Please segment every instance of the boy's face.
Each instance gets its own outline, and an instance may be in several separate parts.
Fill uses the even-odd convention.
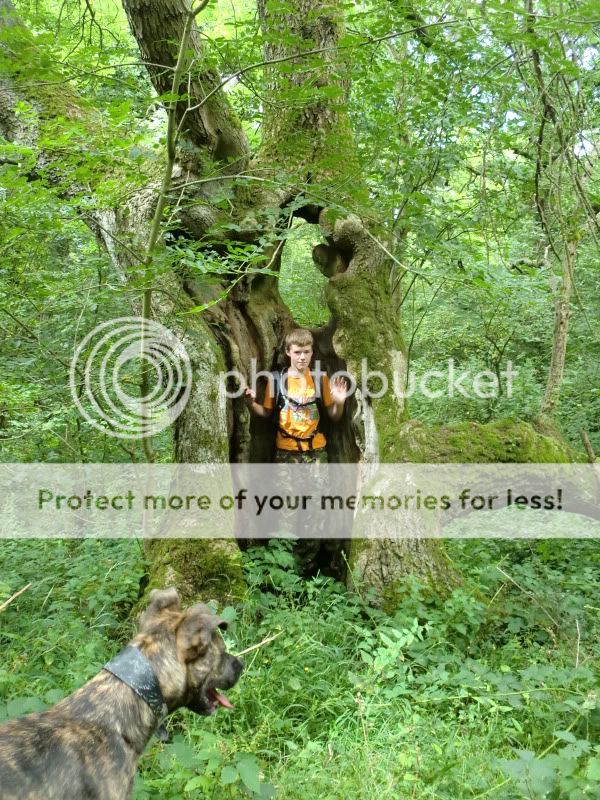
[[[290,365],[292,369],[302,373],[309,366],[313,352],[312,345],[302,346],[292,345],[285,351],[290,360]]]

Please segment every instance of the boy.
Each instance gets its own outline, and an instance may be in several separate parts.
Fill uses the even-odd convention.
[[[251,412],[261,417],[270,417],[277,401],[277,410],[276,463],[327,463],[326,439],[319,427],[320,416],[318,400],[332,421],[337,422],[342,416],[347,390],[346,380],[340,376],[330,382],[328,376],[322,373],[315,378],[320,382],[320,390],[318,394],[310,369],[310,364],[313,353],[313,337],[309,330],[297,328],[291,331],[285,338],[285,351],[291,365],[276,379],[268,382],[264,401],[262,405],[256,402],[256,393],[247,386],[245,390],[245,400]]]

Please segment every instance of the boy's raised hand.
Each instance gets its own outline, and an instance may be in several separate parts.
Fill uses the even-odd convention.
[[[348,388],[348,384],[345,378],[338,376],[331,381],[330,386],[330,391],[333,402],[337,404],[344,403],[347,395]]]
[[[251,388],[247,386],[244,391],[244,399],[248,405],[256,401],[256,392],[251,389]]]

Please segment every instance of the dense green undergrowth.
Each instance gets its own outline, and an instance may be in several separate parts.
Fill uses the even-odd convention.
[[[206,720],[181,710],[170,719],[171,744],[163,745],[154,739],[141,760],[135,800],[259,797],[332,800],[347,798],[473,798],[574,800],[597,797],[600,791],[600,706],[598,695],[600,552],[593,541],[543,541],[519,542],[466,540],[449,543],[450,554],[466,575],[464,586],[445,601],[426,595],[417,582],[407,582],[401,606],[393,618],[370,608],[366,597],[350,594],[329,579],[301,580],[287,545],[278,542],[246,554],[247,595],[241,606],[220,611],[232,622],[226,636],[231,651],[237,652],[272,636],[278,637],[246,655],[246,670],[238,687],[229,694],[236,709]],[[128,637],[133,628],[127,613],[137,598],[144,567],[141,549],[135,541],[3,541],[0,557],[0,603],[31,581],[31,587],[0,613],[0,720],[50,705],[91,677]]]

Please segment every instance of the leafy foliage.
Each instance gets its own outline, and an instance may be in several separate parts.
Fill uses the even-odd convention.
[[[434,597],[415,581],[406,581],[398,612],[390,618],[328,578],[301,579],[288,543],[278,542],[248,552],[246,559],[247,595],[239,606],[222,611],[231,623],[226,638],[233,653],[277,634],[274,640],[246,656],[246,671],[231,697],[236,710],[207,719],[182,711],[170,718],[171,744],[152,743],[142,758],[134,797],[139,800],[191,797],[295,797],[440,798],[491,796],[532,800],[595,797],[600,787],[600,710],[597,686],[598,641],[598,552],[593,541],[508,542],[469,540],[453,542],[449,554],[464,566],[468,579],[447,601]],[[6,543],[0,554],[0,601],[32,580],[32,587],[0,613],[3,662],[0,672],[0,715],[4,718],[52,704],[92,675],[132,632],[127,618],[144,566],[137,544],[125,541],[37,542]]]
[[[408,3],[365,3],[349,9],[341,45],[351,86],[348,104],[360,157],[360,172],[345,185],[315,180],[304,188],[309,199],[346,212],[362,213],[391,254],[390,284],[403,320],[412,366],[418,374],[453,356],[459,368],[496,371],[510,359],[520,373],[512,396],[486,400],[412,398],[412,413],[428,422],[536,416],[544,393],[551,349],[555,293],[560,284],[560,262],[566,241],[577,240],[571,332],[558,419],[573,444],[584,427],[599,447],[598,333],[592,322],[598,308],[597,200],[600,195],[597,162],[597,49],[591,4],[578,4],[576,14],[555,1],[541,8],[534,1],[529,16],[517,0],[499,0],[466,8],[462,2],[432,3],[421,18]],[[83,210],[127,207],[133,192],[159,174],[164,156],[164,98],[155,98],[122,12],[111,3],[82,4],[20,0],[18,10],[35,31],[29,78],[64,105],[64,113],[44,122],[41,139],[26,146],[2,145],[3,153],[19,165],[3,164],[3,240],[2,305],[33,332],[7,357],[33,369],[35,380],[28,386],[11,375],[7,360],[0,368],[3,397],[1,422],[11,458],[30,460],[46,452],[52,460],[73,458],[73,446],[86,460],[132,457],[79,424],[65,409],[64,393],[57,387],[44,397],[42,412],[34,383],[65,381],[55,364],[52,378],[38,366],[48,359],[47,341],[38,333],[39,317],[48,316],[47,340],[60,343],[66,361],[78,330],[87,329],[91,314],[58,288],[59,281],[91,286],[96,272],[103,273],[86,301],[99,319],[127,308],[134,280],[126,290],[76,218]],[[264,222],[265,236],[254,250],[241,240],[212,252],[210,242],[180,239],[178,204],[173,197],[164,232],[174,237],[154,268],[156,284],[173,265],[209,281],[262,269],[260,247],[285,240],[280,289],[299,324],[325,324],[328,315],[322,294],[324,279],[313,267],[307,242],[314,243],[310,226],[295,226],[273,238],[273,220]],[[225,1],[211,4],[203,16],[208,61],[227,76],[262,59],[261,47],[270,36],[259,29],[252,3],[238,3],[234,13]],[[260,124],[269,87],[269,71],[258,66],[228,84],[227,92],[255,149],[260,146]],[[210,186],[211,203],[226,210],[238,191],[252,191],[252,179],[277,184],[277,176],[248,175]],[[92,127],[70,112],[71,90],[94,110]],[[292,108],[319,97],[318,85],[282,98]],[[40,148],[61,154],[61,173],[38,162]],[[39,125],[35,103],[25,102],[19,112],[23,125]],[[8,339],[26,332],[21,324],[4,319]],[[280,64],[290,74],[315,64]],[[328,172],[335,174],[336,148],[333,144]],[[45,264],[31,280],[27,264]],[[2,55],[2,68],[11,71],[11,59]],[[70,251],[69,260],[57,256],[57,248]],[[358,186],[364,182],[370,190],[368,199]],[[43,181],[29,181],[32,168]],[[49,305],[59,295],[60,309]]]

